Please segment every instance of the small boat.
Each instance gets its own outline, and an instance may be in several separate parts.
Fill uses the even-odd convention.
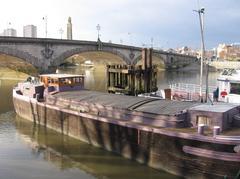
[[[94,67],[94,63],[90,60],[86,60],[83,64],[80,65],[82,66],[92,68],[90,67]]]
[[[230,103],[240,103],[240,69],[224,69],[220,76],[219,76],[217,80],[218,80],[219,96],[219,101]]]

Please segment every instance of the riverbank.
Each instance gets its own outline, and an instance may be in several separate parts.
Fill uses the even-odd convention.
[[[212,63],[211,61],[209,65],[219,70],[222,70],[226,68],[239,69],[240,69],[240,62],[238,61],[213,61]]]
[[[12,69],[6,67],[2,67],[1,65],[0,70],[0,80],[25,80],[29,75],[26,74],[22,72],[16,71]]]
[[[178,69],[174,70],[176,71],[183,72],[196,72],[200,71],[200,63],[196,62],[194,63],[193,63],[184,67],[182,67]],[[209,72],[216,72],[217,70],[218,69],[214,66],[209,66]]]
[[[18,58],[10,56],[4,54],[0,54],[0,66],[1,68],[5,68],[13,70],[17,72],[19,72],[31,75],[37,75],[38,73],[37,69],[30,64],[25,62],[22,60]]]

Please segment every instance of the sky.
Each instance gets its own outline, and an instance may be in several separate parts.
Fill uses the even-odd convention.
[[[198,15],[194,10],[204,7],[205,11],[204,21],[205,39],[206,47],[209,49],[216,47],[219,43],[226,43],[228,44],[240,42],[240,0],[37,0],[1,0],[0,23],[0,32],[7,28],[16,28],[18,36],[23,36],[23,26],[32,24],[37,26],[38,37],[45,37],[45,22],[42,17],[47,16],[48,38],[61,38],[60,28],[64,29],[63,38],[66,38],[66,31],[68,17],[72,17],[73,31],[73,40],[86,40],[95,41],[97,38],[97,32],[96,25],[100,24],[100,35],[101,41],[138,46],[151,46],[152,43],[155,48],[167,49],[187,46],[195,49],[200,48],[200,28]]]

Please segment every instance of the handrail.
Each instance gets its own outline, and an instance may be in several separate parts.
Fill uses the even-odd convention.
[[[173,90],[188,92],[191,92],[198,93],[200,89],[200,85],[196,84],[180,83],[173,83],[175,84],[170,84],[169,87]],[[209,86],[208,88],[210,93],[211,93],[217,88],[214,86]],[[207,91],[206,90],[206,86],[203,86],[202,91],[203,92]]]

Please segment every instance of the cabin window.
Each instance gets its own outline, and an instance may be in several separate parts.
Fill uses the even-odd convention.
[[[80,78],[79,79],[79,83],[82,83],[82,80],[84,79]]]
[[[230,93],[233,94],[240,94],[240,84],[238,83],[230,83]]]
[[[197,116],[196,124],[197,126],[201,124],[203,124],[207,126],[210,126],[211,124],[210,118],[206,117],[208,116],[201,115],[199,116]]]
[[[65,83],[65,79],[64,78],[60,78],[59,80],[60,84],[64,84]]]
[[[48,79],[47,77],[47,82],[50,83],[51,82],[49,77]]]
[[[53,79],[52,82],[54,84],[58,84],[58,79]]]
[[[80,82],[79,78],[75,78],[75,83],[79,83]]]
[[[82,78],[80,77],[76,78],[75,77],[75,82],[78,83],[82,83]]]

